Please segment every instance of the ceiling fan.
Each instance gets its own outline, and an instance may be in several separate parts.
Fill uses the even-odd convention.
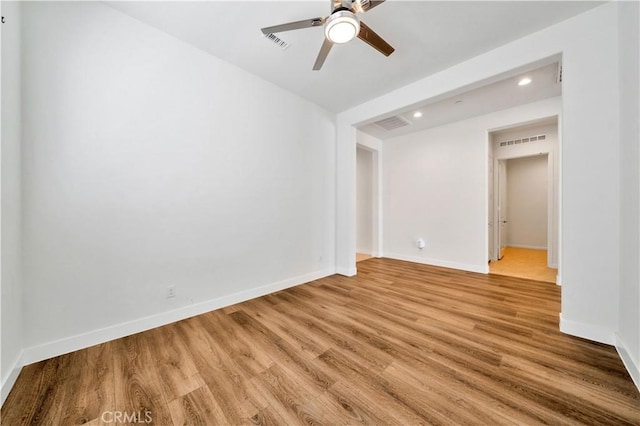
[[[327,17],[320,17],[297,21],[260,29],[264,35],[305,28],[324,26],[324,40],[312,70],[320,70],[333,45],[345,43],[357,37],[386,56],[394,52],[394,48],[390,45],[358,18],[357,13],[366,12],[381,4],[385,0],[330,0],[331,6],[331,14]]]

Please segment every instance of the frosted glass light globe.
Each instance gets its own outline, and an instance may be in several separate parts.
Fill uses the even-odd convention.
[[[329,17],[325,26],[325,34],[328,39],[334,43],[342,44],[351,40],[356,37],[360,30],[360,24],[358,19],[351,11],[342,11],[336,12]]]

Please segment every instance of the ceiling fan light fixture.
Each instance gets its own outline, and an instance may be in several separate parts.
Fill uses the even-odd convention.
[[[333,13],[327,20],[325,26],[325,35],[327,39],[334,43],[340,44],[348,42],[358,35],[360,28],[360,22],[356,15],[347,10],[343,10]]]

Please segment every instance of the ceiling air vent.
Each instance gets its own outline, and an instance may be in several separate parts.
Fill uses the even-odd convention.
[[[265,37],[265,38],[273,43],[279,47],[283,50],[286,50],[289,46],[290,48],[290,44],[281,39],[274,34],[270,33],[263,36]]]
[[[526,143],[546,140],[546,135],[542,134],[544,135],[538,135],[517,139],[499,142],[499,146],[502,147]]]
[[[403,127],[411,124],[409,121],[399,116],[393,116],[374,122],[374,124],[388,131]]]

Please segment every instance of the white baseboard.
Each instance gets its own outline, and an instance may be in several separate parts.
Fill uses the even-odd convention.
[[[5,378],[0,387],[0,406],[3,405],[9,393],[16,381],[21,370],[23,365],[25,365],[23,361],[23,352],[21,351],[12,364],[12,366],[9,375]]]
[[[527,245],[511,244],[507,244],[507,247],[520,248],[526,249],[541,250],[548,250],[548,247],[546,246],[537,246]]]
[[[560,274],[556,275],[556,283],[558,286],[562,286],[562,280],[560,275],[558,275]]]
[[[617,332],[615,336],[616,339],[615,346],[618,353],[638,390],[640,391],[640,360],[634,360],[628,348],[624,343]]]
[[[22,366],[85,348],[161,326],[228,306],[325,277],[336,273],[333,268],[327,269],[269,284],[202,302],[146,317],[54,341],[31,347],[25,349],[22,359]]]
[[[372,250],[370,249],[356,249],[356,252],[359,253],[368,255],[372,255]]]
[[[393,259],[406,261],[447,268],[479,273],[488,274],[489,272],[489,268],[488,264],[476,265],[465,264],[461,263],[420,257],[416,256],[411,256],[395,253],[385,253],[385,257]]]
[[[584,323],[565,319],[560,312],[560,331],[567,334],[610,345],[614,345],[615,341],[615,336],[613,331],[607,328],[591,324]]]

